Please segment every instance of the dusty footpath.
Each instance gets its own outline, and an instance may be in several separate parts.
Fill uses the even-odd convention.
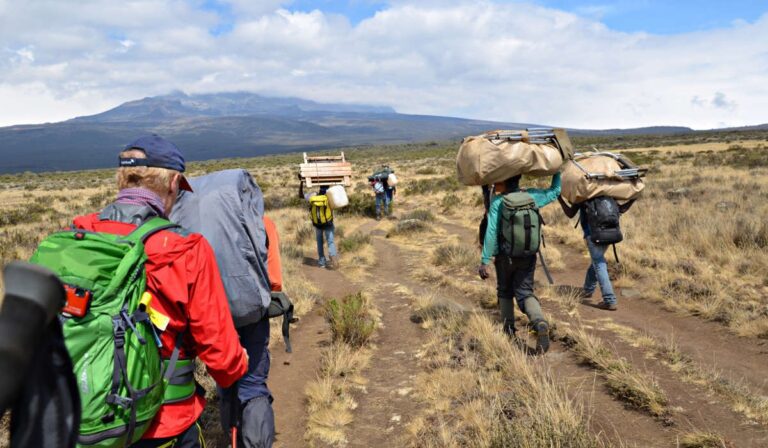
[[[704,371],[717,372],[726,384],[735,384],[760,398],[767,395],[768,349],[766,341],[737,337],[718,324],[671,312],[633,292],[631,298],[622,296],[619,288],[620,309],[615,313],[599,310],[585,303],[578,306],[579,324],[607,342],[613,351],[630,362],[635,369],[654,378],[667,395],[671,412],[668,418],[660,419],[628,406],[613,396],[595,370],[582,362],[558,339],[544,358],[531,360],[552,371],[574,397],[579,397],[587,409],[591,429],[602,436],[608,445],[647,447],[676,447],[681,434],[696,431],[718,433],[733,447],[768,447],[768,428],[739,409],[722,394],[669,368],[664,362],[615,332],[617,326],[662,340],[674,340],[678,350]],[[400,285],[415,293],[437,293],[468,308],[479,309],[478,304],[459,292],[421,283],[412,276],[413,260],[420,255],[387,238],[376,222],[372,221],[361,230],[370,233],[378,261],[371,274],[356,282],[345,277],[343,262],[340,271],[329,271],[316,267],[308,259],[302,273],[319,288],[323,300],[342,297],[360,290],[379,291],[371,296],[382,315],[371,363],[363,374],[368,381],[364,392],[359,392],[353,421],[347,429],[348,447],[400,447],[409,419],[418,412],[420,405],[412,396],[415,377],[420,371],[417,353],[424,342],[425,330],[413,322],[411,304],[395,290]],[[303,437],[307,419],[304,387],[315,378],[322,348],[330,343],[329,327],[317,306],[292,329],[294,354],[286,354],[278,344],[273,350],[269,385],[274,394],[278,447],[308,446]],[[561,247],[566,261],[566,268],[553,272],[557,284],[579,286],[589,260],[572,249]],[[572,316],[544,296],[542,306],[559,322],[569,322]],[[475,232],[455,225],[438,224],[445,231],[472,242]],[[466,272],[466,281],[474,281],[473,272]]]

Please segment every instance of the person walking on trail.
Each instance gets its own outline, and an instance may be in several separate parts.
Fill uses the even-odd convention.
[[[200,235],[177,227],[160,231],[145,241],[145,249],[148,259],[146,265],[147,291],[153,298],[151,304],[153,311],[165,317],[167,325],[159,335],[161,358],[170,359],[176,347],[179,358],[175,372],[181,375],[171,380],[172,384],[189,389],[188,395],[164,402],[141,440],[133,445],[140,448],[157,447],[178,447],[189,448],[204,447],[205,443],[198,421],[205,406],[205,398],[193,381],[194,358],[199,357],[216,383],[223,387],[231,386],[247,371],[248,361],[246,352],[239,342],[214,254],[208,242]],[[120,166],[117,172],[118,194],[116,200],[99,213],[78,217],[74,221],[74,228],[87,231],[127,235],[143,223],[155,217],[167,217],[173,208],[180,190],[192,190],[182,173],[186,170],[182,152],[172,143],[154,135],[139,138],[125,147],[119,156]]]
[[[481,279],[487,279],[489,275],[489,263],[494,256],[497,279],[497,291],[504,331],[511,336],[515,334],[514,311],[514,298],[519,307],[527,316],[537,335],[537,351],[541,353],[546,352],[549,346],[549,325],[542,313],[540,303],[534,292],[534,279],[538,241],[536,241],[536,251],[526,256],[514,257],[507,253],[507,248],[500,250],[498,238],[506,233],[504,227],[508,225],[510,220],[505,199],[514,193],[523,191],[530,202],[527,209],[538,215],[538,209],[554,201],[560,193],[560,172],[553,176],[550,187],[546,189],[531,189],[519,190],[520,175],[510,178],[496,187],[497,194],[492,197],[488,213],[488,221],[483,244],[481,263],[478,272]],[[503,218],[508,221],[503,223]]]
[[[385,183],[379,178],[374,178],[371,182],[371,186],[374,192],[375,196],[376,218],[378,220],[382,219],[382,216],[389,215],[389,199],[386,190]],[[383,213],[381,212],[383,207]]]
[[[317,193],[304,193],[304,183],[300,182],[298,197],[306,200],[310,206],[310,218],[315,229],[317,245],[318,259],[318,266],[323,268],[334,269],[338,268],[338,262],[337,249],[334,240],[335,227],[333,219],[333,212],[329,204],[326,194],[328,187],[322,185]],[[326,260],[324,249],[325,243],[327,241],[328,249],[328,254],[330,259]]]
[[[590,299],[599,284],[602,295],[602,301],[595,307],[606,310],[617,311],[617,301],[608,271],[605,253],[610,244],[599,244],[592,241],[592,234],[587,217],[586,202],[569,206],[561,196],[557,198],[563,211],[568,218],[573,218],[578,213],[585,243],[590,256],[591,262],[586,274],[582,291],[582,299]],[[630,209],[634,202],[633,200],[617,206],[621,215]]]

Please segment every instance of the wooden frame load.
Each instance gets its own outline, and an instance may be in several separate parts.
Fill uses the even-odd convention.
[[[300,164],[300,174],[303,181],[307,187],[341,185],[348,187],[351,186],[352,167],[350,163],[346,161],[344,153],[342,151],[339,156],[308,156],[307,153],[303,153],[304,163]]]

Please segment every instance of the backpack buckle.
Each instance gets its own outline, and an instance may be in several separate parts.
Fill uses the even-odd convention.
[[[109,394],[106,399],[106,403],[119,406],[125,409],[130,409],[133,403],[133,399],[115,394]]]

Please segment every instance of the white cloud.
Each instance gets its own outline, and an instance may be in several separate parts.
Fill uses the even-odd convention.
[[[700,128],[768,122],[768,90],[764,74],[768,72],[768,15],[753,23],[735,23],[727,29],[667,36],[616,32],[594,19],[523,3],[496,3],[490,0],[418,1],[398,0],[376,15],[353,26],[345,17],[319,12],[292,12],[284,9],[291,1],[219,0],[229,5],[236,19],[230,32],[215,36],[209,31],[225,20],[198,0],[56,1],[19,2],[12,10],[0,2],[0,76],[0,103],[13,105],[0,114],[0,124],[57,120],[78,114],[95,113],[121,102],[180,89],[191,92],[250,90],[271,95],[292,95],[318,100],[392,105],[401,112],[463,116],[496,120],[544,123],[589,128],[626,127],[661,124],[686,125]],[[591,12],[593,17],[607,12],[596,6]]]

